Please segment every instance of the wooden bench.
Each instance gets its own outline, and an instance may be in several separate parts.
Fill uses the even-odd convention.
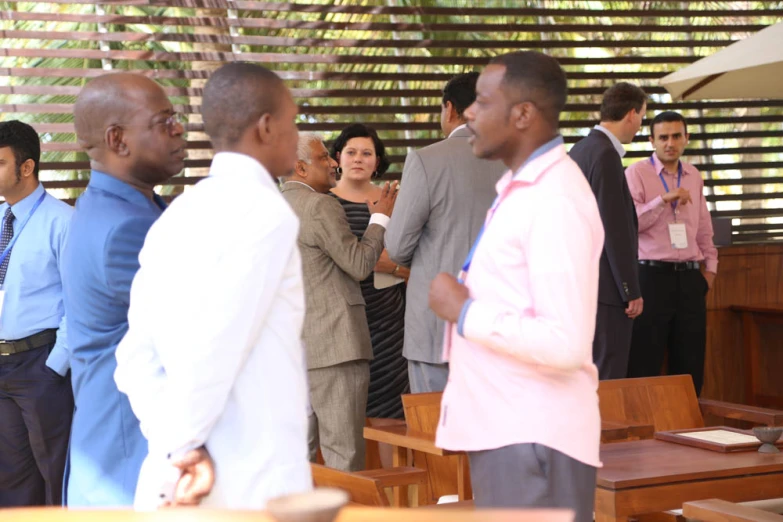
[[[345,490],[350,494],[352,503],[365,506],[384,507],[389,507],[391,503],[384,490],[388,488],[397,489],[412,487],[415,503],[419,504],[419,499],[423,499],[427,481],[427,473],[423,470],[410,467],[402,467],[348,472],[332,469],[319,464],[311,464],[314,485],[321,487],[335,487]],[[398,507],[408,507],[403,505]]]
[[[704,500],[691,502],[686,502],[683,506],[683,515],[686,519],[703,522],[783,522],[783,517],[779,514],[744,505],[717,499]]]

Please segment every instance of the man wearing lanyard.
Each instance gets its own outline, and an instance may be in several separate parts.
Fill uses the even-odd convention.
[[[184,129],[162,87],[144,76],[127,73],[112,73],[93,79],[81,91],[73,108],[77,141],[90,157],[91,175],[87,189],[77,202],[63,259],[65,304],[75,406],[67,470],[66,502],[69,507],[126,506],[132,505],[140,468],[147,451],[147,444],[126,396],[119,391],[114,380],[116,347],[128,329],[129,288],[139,266],[138,255],[150,227],[163,211],[165,204],[153,191],[154,186],[183,170],[185,154]]]
[[[447,272],[439,274],[430,285],[430,305],[436,315],[448,321],[443,358],[449,361],[449,379],[443,395],[436,444],[442,448],[468,452],[475,502],[478,507],[557,507],[575,510],[577,522],[592,521],[600,437],[600,418],[597,395],[598,373],[591,356],[596,315],[599,269],[604,233],[595,198],[580,168],[567,155],[557,124],[566,99],[566,77],[556,60],[538,52],[518,52],[494,58],[478,79],[476,102],[465,111],[475,156],[501,160],[510,170],[496,184],[498,196],[488,215],[481,237],[466,265],[463,284]]]
[[[626,171],[627,180],[635,205],[639,223],[639,280],[645,303],[644,313],[634,321],[628,377],[659,376],[668,347],[668,374],[691,374],[698,394],[702,388],[706,340],[706,310],[705,295],[712,286],[717,272],[718,256],[713,241],[713,228],[703,192],[703,180],[695,166],[680,160],[688,141],[687,124],[679,113],[668,111],[657,115],[650,124],[650,140],[655,150],[652,156],[631,165]],[[704,275],[699,268],[703,262],[705,268]]]
[[[390,258],[397,263],[412,268],[406,291],[404,346],[403,354],[408,360],[408,373],[412,393],[443,391],[447,382],[448,366],[441,358],[445,324],[428,309],[427,294],[430,282],[440,272],[456,273],[481,229],[486,212],[495,197],[495,184],[506,170],[501,162],[475,158],[468,141],[471,134],[466,127],[464,112],[476,99],[475,86],[479,73],[472,72],[455,76],[444,87],[442,101],[441,126],[446,139],[417,151],[410,151],[406,158],[395,214],[386,233],[385,242]]]
[[[73,408],[73,400],[68,372],[69,365],[63,318],[62,285],[60,273],[61,257],[73,208],[48,194],[38,180],[40,151],[39,137],[32,127],[19,121],[0,122],[0,195],[6,200],[0,207],[2,230],[0,237],[0,507],[61,504],[63,475]]]

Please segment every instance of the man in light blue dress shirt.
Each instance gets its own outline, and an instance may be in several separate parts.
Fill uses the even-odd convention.
[[[185,156],[184,129],[163,90],[153,81],[137,74],[117,73],[99,77],[88,83],[77,98],[74,114],[78,143],[90,155],[92,171],[87,189],[77,202],[64,255],[64,292],[75,404],[66,482],[66,502],[69,507],[106,506],[130,506],[133,502],[140,467],[147,453],[147,445],[126,396],[118,390],[113,377],[116,366],[115,349],[128,329],[129,287],[139,267],[138,255],[150,227],[163,211],[165,204],[153,191],[154,187],[182,170]]]
[[[6,200],[0,207],[2,230],[0,237],[0,507],[61,504],[63,476],[73,407],[66,340],[63,324],[62,282],[60,273],[61,257],[73,209],[47,193],[38,180],[40,145],[38,134],[30,125],[17,121],[0,122],[0,195]]]

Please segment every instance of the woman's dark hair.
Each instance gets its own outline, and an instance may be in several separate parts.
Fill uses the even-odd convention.
[[[336,160],[338,160],[337,155],[341,153],[348,141],[354,138],[371,138],[374,145],[376,155],[379,159],[379,163],[377,169],[373,175],[374,179],[381,176],[389,169],[390,162],[386,154],[385,147],[374,129],[363,124],[355,123],[348,126],[344,129],[333,143],[330,150],[330,155]]]

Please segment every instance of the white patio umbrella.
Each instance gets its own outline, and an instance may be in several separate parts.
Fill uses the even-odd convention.
[[[783,99],[783,21],[766,28],[751,36],[662,78],[659,83],[668,90],[674,100],[733,99]]]

